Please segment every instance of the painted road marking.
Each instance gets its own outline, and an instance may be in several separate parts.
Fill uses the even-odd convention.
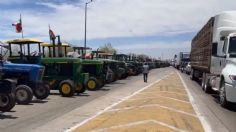
[[[152,123],[161,125],[169,128],[176,131],[183,132],[187,132],[183,130],[172,126],[168,124],[155,120],[145,120],[143,121],[139,121],[130,123],[123,125],[113,126],[108,128],[104,128],[91,131],[88,132],[102,132],[106,131],[110,130],[109,131],[113,129],[122,128],[127,128],[131,126],[135,126],[145,124]]]
[[[202,115],[197,106],[191,93],[187,87],[187,86],[182,77],[179,73],[178,71],[177,73],[179,77],[180,77],[181,81],[183,84],[189,96],[190,100],[190,102],[191,102],[194,109],[200,120],[202,125],[203,125],[204,130],[207,132],[212,132],[212,129],[208,122],[206,120],[204,116]]]
[[[128,107],[117,109],[113,109],[106,111],[108,112],[123,111],[128,110],[141,108],[154,107],[158,107],[172,111],[176,112],[190,116],[195,117],[197,117],[197,115],[186,112],[179,110],[178,110],[168,107],[162,105],[154,104],[152,105],[145,105],[133,107]]]
[[[72,129],[73,131],[78,132],[91,132],[110,131],[114,132],[129,131],[133,132],[150,131],[205,131],[199,119],[197,114],[196,114],[188,96],[188,92],[183,91],[179,94],[178,90],[170,88],[181,88],[185,91],[184,83],[181,82],[181,78],[175,73],[174,73],[169,76],[155,83],[136,92],[130,96],[126,97],[117,103],[109,107],[98,115],[91,118],[85,122],[81,123]],[[161,96],[167,97],[168,98],[159,97]]]
[[[109,106],[103,110],[100,111],[93,116],[87,119],[71,128],[67,130],[66,131],[66,132],[70,132],[75,130],[77,128],[81,126],[91,120],[95,118],[103,113],[108,110],[124,101],[128,99],[142,91],[148,88],[156,83],[157,83],[168,76],[169,75],[164,76],[163,78],[159,79],[145,87],[135,92],[129,96],[125,97],[119,101]],[[174,72],[170,73],[170,75],[175,73],[172,73]]]
[[[178,94],[186,96],[189,96],[186,94],[174,92],[162,91],[157,91],[160,92],[167,93]],[[142,93],[137,93],[140,94],[151,94],[149,93],[153,94],[155,92],[144,92]]]
[[[177,101],[189,104],[190,102],[178,99],[164,96],[158,95],[157,96],[159,97],[150,97],[142,98],[128,99],[132,101],[135,100],[142,100],[151,99],[155,99],[164,98]]]

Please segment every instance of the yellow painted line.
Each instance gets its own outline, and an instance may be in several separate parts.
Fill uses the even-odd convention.
[[[150,131],[200,131],[204,131],[203,125],[199,119],[199,115],[195,111],[192,105],[192,99],[189,94],[180,77],[175,73],[167,77],[152,84],[142,89],[127,97],[107,108],[103,111],[99,113],[95,116],[75,126],[71,131],[80,132],[97,132],[110,131],[114,132],[129,131],[133,132]]]

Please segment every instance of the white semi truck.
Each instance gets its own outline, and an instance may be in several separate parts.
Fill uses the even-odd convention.
[[[190,78],[194,80],[197,79],[202,79],[202,87],[204,91],[208,93],[212,90],[216,90],[219,94],[220,100],[220,106],[225,107],[229,106],[230,102],[236,102],[236,11],[230,11],[228,12],[224,12],[211,18],[207,23],[198,33],[193,39],[191,45],[191,53],[190,57],[192,70],[191,71]]]
[[[177,56],[176,54],[174,59],[175,61],[175,65],[174,63],[175,68],[182,70],[183,70],[183,69],[187,64],[189,61],[189,52],[179,52],[179,53]]]

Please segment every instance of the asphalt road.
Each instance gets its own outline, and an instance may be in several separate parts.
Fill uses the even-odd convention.
[[[120,80],[106,86],[100,90],[96,91],[88,91],[83,94],[68,98],[61,97],[57,91],[53,91],[47,100],[40,101],[35,99],[31,104],[27,105],[18,105],[10,112],[0,113],[0,131],[7,132],[11,132],[15,131],[19,132],[38,131],[62,131],[84,120],[88,117],[94,114],[95,109],[104,109],[99,106],[103,105],[106,106],[115,102],[111,100],[119,100],[122,96],[126,96],[140,89],[157,80],[162,78],[171,73],[178,71],[173,68],[161,68],[150,71],[148,83],[144,83],[142,79],[142,75],[130,77],[124,80]],[[235,124],[236,120],[236,109],[235,105],[229,109],[222,108],[218,103],[218,96],[215,94],[207,94],[202,91],[200,85],[196,82],[190,80],[188,75],[181,73],[180,74],[187,87],[191,93],[199,110],[201,114],[206,120],[211,127],[213,131],[217,131],[221,132],[228,131],[236,131],[236,126]],[[89,111],[90,114],[87,113],[83,115],[77,111]],[[81,115],[81,119],[74,120],[70,122],[67,119],[72,119],[80,117]],[[69,113],[71,114],[69,118],[67,118]]]
[[[136,89],[141,88],[149,84],[150,83],[144,83],[142,79],[142,74],[138,76],[133,76],[126,79],[117,81],[112,84],[107,85],[100,90],[96,91],[87,91],[83,94],[68,98],[62,97],[59,95],[58,91],[52,91],[52,93],[47,99],[42,101],[38,100],[33,100],[33,102],[28,105],[16,105],[11,112],[0,113],[0,131],[9,132],[18,131],[16,132],[21,132],[34,131],[41,127],[41,126],[45,126],[50,127],[46,125],[60,117],[65,115],[70,112],[84,105],[94,101],[99,98],[107,95],[107,94],[122,90],[131,89],[130,91],[136,91]],[[149,75],[149,82],[152,82],[163,76],[168,73],[171,72],[170,68],[163,68],[157,69],[151,71]],[[59,127],[54,131],[60,130],[65,127],[60,125],[55,127]]]
[[[225,132],[229,131],[230,132],[234,132],[236,129],[236,105],[234,104],[229,108],[228,109],[224,108],[221,107],[218,102],[219,102],[219,97],[217,93],[207,94],[201,89],[200,82],[196,82],[189,79],[189,76],[183,73],[180,73],[183,79],[191,93],[195,101],[198,108],[202,113],[201,112],[202,115],[210,125],[212,129],[212,131],[217,132]]]

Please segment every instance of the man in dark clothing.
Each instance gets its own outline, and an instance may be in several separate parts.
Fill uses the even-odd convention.
[[[147,63],[144,63],[143,68],[143,74],[144,82],[147,82],[149,70],[149,67]]]

